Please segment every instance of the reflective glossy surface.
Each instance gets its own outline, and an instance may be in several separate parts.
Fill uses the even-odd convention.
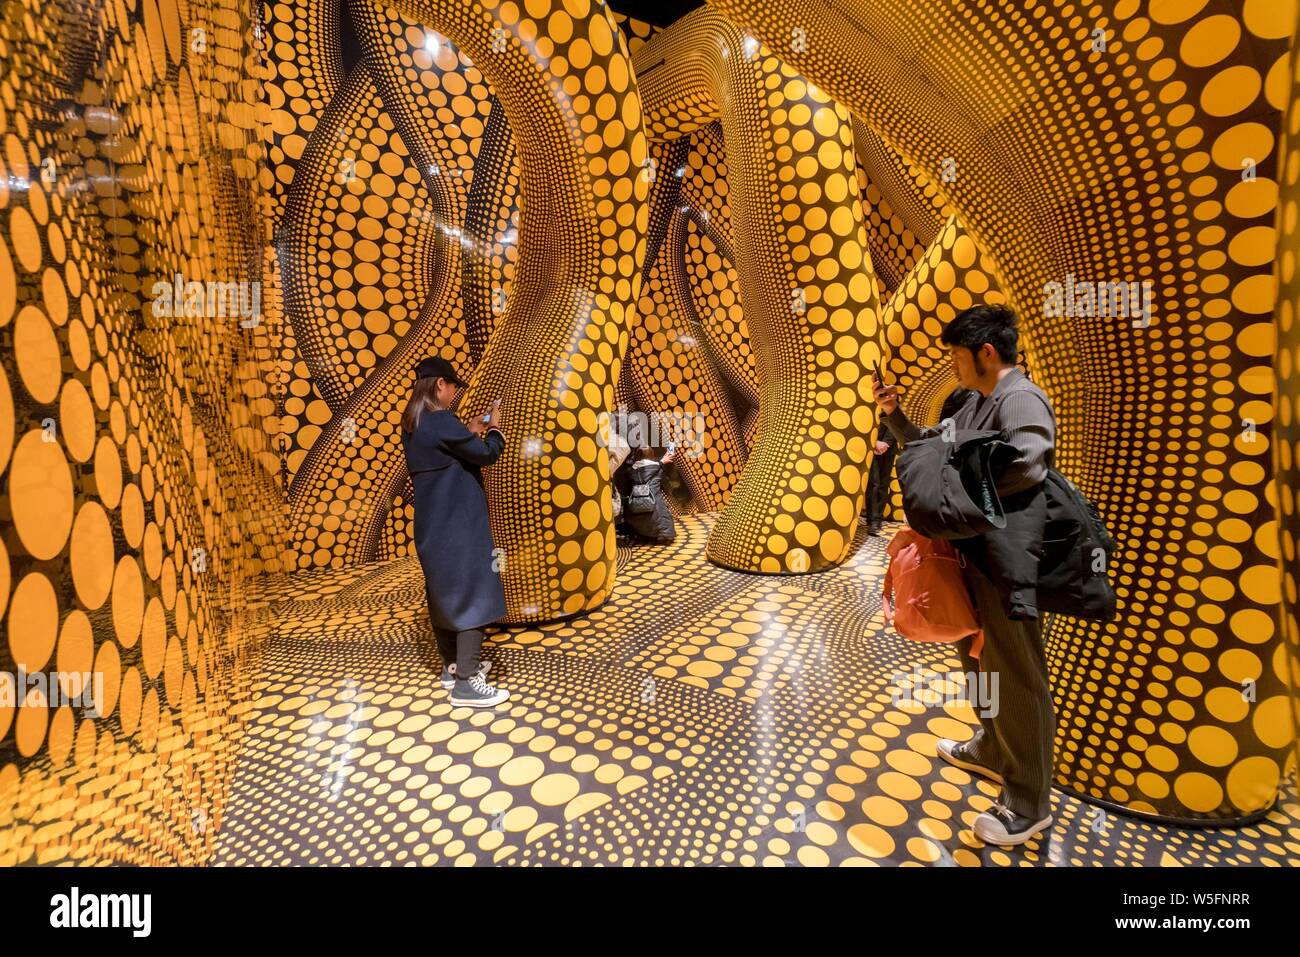
[[[965,866],[1300,863],[1300,806],[1293,787],[1263,822],[1241,829],[1184,831],[1106,813],[1055,792],[1055,826],[1023,851],[985,847],[971,832],[971,821],[997,796],[993,786],[938,761],[934,748],[939,737],[968,738],[977,720],[968,705],[955,699],[958,661],[945,647],[906,643],[884,627],[878,598],[886,538],[859,538],[850,560],[832,572],[813,576],[753,576],[719,569],[703,556],[712,516],[682,518],[677,544],[620,550],[620,572],[612,600],[587,618],[538,628],[511,628],[489,636],[494,679],[512,692],[512,700],[489,713],[451,707],[438,683],[416,560],[296,576],[268,593],[264,616],[278,625],[259,678],[215,853],[217,863],[572,864],[954,865]]]

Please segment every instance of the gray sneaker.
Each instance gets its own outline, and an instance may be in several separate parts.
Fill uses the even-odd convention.
[[[456,679],[456,663],[453,662],[442,670],[440,678],[440,682],[444,690],[451,691],[454,687]],[[479,675],[486,676],[491,669],[492,665],[490,661],[480,659],[479,666]]]
[[[453,705],[481,708],[493,707],[507,700],[510,695],[507,691],[488,684],[481,673],[473,676],[468,680],[457,680],[449,700]]]
[[[972,829],[976,836],[987,843],[1005,847],[1018,846],[1024,844],[1053,824],[1053,817],[1049,814],[1041,819],[1037,820],[1017,814],[999,801],[994,803],[990,810],[979,814],[974,821]]]
[[[952,739],[941,739],[937,745],[937,753],[939,757],[954,766],[966,771],[983,777],[999,784],[1005,783],[1002,775],[996,770],[977,763],[967,750],[965,745]]]

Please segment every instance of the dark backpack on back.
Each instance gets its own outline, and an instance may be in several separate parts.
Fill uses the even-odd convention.
[[[1039,612],[1060,614],[1084,620],[1105,623],[1115,619],[1117,612],[1117,597],[1109,579],[1109,575],[1115,543],[1096,507],[1071,480],[1054,468],[1049,466],[1043,485],[1046,501],[1046,518],[1043,537],[1043,548],[1039,563],[1036,603]],[[1054,422],[1056,413],[1047,405]]]
[[[659,475],[661,466],[657,462],[642,460],[631,466],[632,483],[626,505],[628,513],[638,515],[655,513],[657,499],[660,489]]]
[[[1049,468],[1044,484],[1047,502],[1047,515],[1038,575],[1037,606],[1041,612],[1057,613],[1089,621],[1108,622],[1114,620],[1117,612],[1115,592],[1108,578],[1115,543],[1097,509],[1068,478],[1053,468]]]

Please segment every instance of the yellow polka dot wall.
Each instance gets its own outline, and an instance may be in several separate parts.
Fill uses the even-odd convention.
[[[0,732],[0,865],[1030,865],[1300,865],[1300,275],[1300,3],[1290,0],[673,0],[659,8],[630,0],[0,0]],[[1051,829],[1017,850],[985,843],[973,829],[999,788],[940,759],[938,742],[976,734],[955,648],[900,639],[881,607],[889,539],[906,518],[895,479],[882,537],[862,517],[879,420],[870,382],[877,364],[914,423],[931,425],[957,382],[943,327],[976,304],[1006,304],[1020,316],[1020,365],[1053,401],[1057,465],[1097,506],[1113,535],[1118,615],[1104,625],[1056,613],[1042,622],[1056,717]],[[445,358],[464,381],[452,409],[463,421],[501,399],[505,451],[480,474],[507,610],[484,630],[490,680],[511,693],[495,710],[463,707],[444,686],[415,539],[416,497],[401,434],[417,362]],[[608,437],[636,418],[655,454],[675,445],[667,495],[678,535],[672,544],[630,544],[616,522]]]

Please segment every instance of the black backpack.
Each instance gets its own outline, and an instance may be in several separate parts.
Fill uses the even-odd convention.
[[[1053,468],[1049,468],[1044,484],[1047,502],[1047,515],[1038,575],[1037,606],[1040,612],[1057,613],[1089,621],[1108,622],[1115,619],[1117,598],[1108,576],[1115,543],[1097,509],[1068,478]]]
[[[655,512],[659,489],[657,479],[661,468],[658,462],[651,460],[640,460],[631,467],[632,482],[626,505],[628,512],[632,514],[650,514]]]

